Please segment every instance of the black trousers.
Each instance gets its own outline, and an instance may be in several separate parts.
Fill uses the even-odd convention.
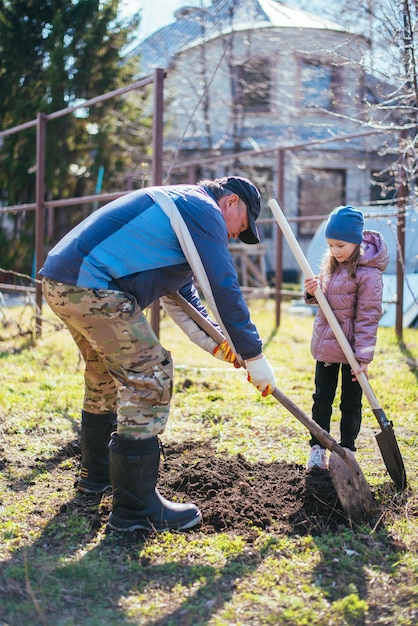
[[[313,396],[312,419],[329,433],[332,410],[332,406],[336,392],[340,368],[341,368],[341,401],[340,405],[341,417],[340,427],[341,445],[355,451],[355,441],[360,431],[362,416],[362,390],[358,381],[352,381],[351,365],[345,364],[327,364],[317,361],[315,375],[315,392]],[[321,444],[313,435],[309,445]]]

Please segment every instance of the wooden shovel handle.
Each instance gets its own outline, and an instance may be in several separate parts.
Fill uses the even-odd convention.
[[[281,391],[276,387],[272,393],[273,397],[281,404],[305,426],[306,426],[324,447],[331,451],[337,452],[342,459],[349,465],[351,460],[343,449],[328,432],[323,429],[311,418],[305,413],[290,399]],[[216,342],[219,344],[226,338],[207,319],[180,294],[176,292],[168,296],[179,305],[189,316],[203,330]]]
[[[188,314],[191,319],[209,336],[219,345],[225,340],[224,336],[217,328],[213,326],[209,320],[205,317],[178,292],[169,294],[169,298],[176,302],[184,312]]]

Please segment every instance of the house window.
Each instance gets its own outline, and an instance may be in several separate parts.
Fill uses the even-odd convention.
[[[270,112],[271,86],[271,65],[269,60],[265,59],[255,59],[245,62],[245,65],[234,66],[232,86],[233,84],[233,96],[236,103],[248,112]]]
[[[315,216],[322,216],[328,214],[336,207],[343,205],[345,202],[345,170],[337,170],[313,169],[311,170],[305,170],[299,178],[299,207],[298,216],[305,219],[298,223],[298,232],[299,236],[313,236],[319,226],[321,220],[315,218]]]
[[[372,172],[371,182],[370,199],[374,204],[386,203],[386,201],[394,199],[396,196],[396,184],[393,171],[389,170],[385,170],[383,171],[376,171]]]
[[[330,110],[335,110],[337,105],[335,92],[338,79],[337,72],[337,68],[315,61],[302,60],[301,75],[301,105],[305,108],[320,108]]]

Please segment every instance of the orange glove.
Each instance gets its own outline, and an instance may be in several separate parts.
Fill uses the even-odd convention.
[[[212,353],[215,357],[223,361],[234,364],[237,362],[237,358],[231,347],[225,338],[225,340],[221,344],[217,345],[214,349]]]

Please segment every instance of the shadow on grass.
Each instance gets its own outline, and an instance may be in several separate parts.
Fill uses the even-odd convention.
[[[65,504],[46,526],[41,535],[31,546],[18,550],[0,566],[0,624],[28,626],[59,624],[92,624],[127,626],[132,625],[132,615],[141,614],[140,623],[193,625],[206,623],[214,611],[220,608],[233,596],[236,578],[251,574],[259,564],[259,557],[244,555],[228,559],[222,568],[198,563],[188,565],[181,561],[153,565],[141,556],[141,552],[153,535],[145,536],[138,531],[126,534],[103,533],[103,522],[109,512],[98,497],[78,496]],[[144,618],[154,604],[163,593],[167,595],[162,602],[163,617],[145,622]],[[187,598],[179,603],[178,592],[179,586],[188,588]],[[177,608],[167,610],[167,602]]]
[[[399,340],[398,345],[401,352],[405,358],[407,364],[410,370],[418,381],[418,363],[413,354],[411,350],[409,350],[403,340]]]
[[[267,338],[263,341],[263,349],[265,350],[269,345],[275,338],[279,331],[279,327],[274,327]]]
[[[59,511],[49,519],[33,542],[13,552],[13,536],[8,537],[12,555],[0,564],[0,623],[23,626],[71,625],[96,626],[127,626],[138,623],[148,626],[196,626],[205,624],[235,598],[238,584],[253,590],[251,581],[260,566],[267,568],[266,559],[275,561],[279,568],[282,559],[292,562],[293,554],[284,555],[281,537],[295,542],[294,557],[303,560],[306,546],[300,547],[300,538],[312,534],[316,551],[310,558],[315,558],[315,564],[305,582],[301,572],[290,585],[297,597],[301,583],[313,585],[317,595],[336,605],[348,624],[365,625],[366,604],[370,615],[378,616],[376,598],[372,598],[368,579],[371,568],[385,576],[394,573],[394,566],[400,559],[403,548],[392,541],[377,511],[375,518],[362,526],[352,526],[338,507],[320,503],[323,491],[318,475],[304,473],[292,464],[251,464],[240,458],[239,490],[233,494],[234,505],[244,511],[253,490],[255,499],[262,500],[290,474],[295,478],[287,487],[308,511],[312,511],[312,496],[321,504],[315,513],[317,520],[306,519],[307,533],[303,532],[300,511],[291,512],[285,524],[276,525],[273,518],[269,527],[237,534],[245,539],[239,553],[225,558],[221,566],[201,562],[198,549],[193,554],[193,546],[215,534],[212,526],[206,533],[205,527],[188,533],[190,549],[185,548],[181,559],[170,560],[170,547],[165,552],[163,536],[151,561],[145,556],[148,542],[155,542],[155,536],[138,533],[105,533],[105,527],[111,504],[110,495],[98,496],[77,495],[60,504]],[[203,446],[199,453],[206,455],[200,469],[195,455],[184,455],[181,469],[172,468],[170,476],[180,484],[186,473],[189,477],[205,468],[213,474],[219,474],[227,484],[229,468],[238,462],[236,458],[221,454],[216,461],[207,458],[208,446]],[[291,601],[282,590],[277,608],[269,607],[268,623],[297,624],[297,612],[284,622],[281,615]],[[77,446],[75,442],[58,451],[54,459],[45,459],[44,468],[53,474],[67,457],[76,461]],[[196,501],[210,519],[210,507],[226,505],[232,493],[218,485],[220,499],[207,497],[205,502]],[[39,501],[35,503],[36,510],[42,508],[42,500],[59,485],[59,476],[51,477],[51,484],[39,488]],[[264,592],[274,596],[275,586],[282,584],[276,573]],[[234,536],[234,522],[221,531]],[[161,606],[161,617],[152,617],[159,602]],[[253,616],[264,607],[255,605]],[[242,484],[244,474],[249,478],[248,485]],[[230,480],[235,483],[238,477],[233,473]],[[391,597],[384,599],[390,605]],[[37,478],[28,474],[30,480]]]
[[[407,508],[409,499],[413,504],[414,496],[410,490],[402,491],[396,488],[392,481],[388,481],[379,486],[379,491],[374,494],[374,509],[368,517],[341,528],[332,538],[328,535],[314,535],[314,539],[320,555],[320,560],[311,571],[316,584],[332,606],[330,617],[335,620],[326,623],[342,623],[355,626],[363,626],[380,623],[390,625],[401,624],[398,602],[396,596],[399,582],[403,581],[409,589],[404,598],[404,610],[408,616],[404,623],[408,623],[409,615],[416,614],[416,607],[417,594],[415,588],[414,573],[408,581],[408,575],[403,568],[402,561],[408,550],[403,541],[395,538],[384,520],[393,521],[403,508]],[[392,585],[387,584],[388,578],[392,578]]]

